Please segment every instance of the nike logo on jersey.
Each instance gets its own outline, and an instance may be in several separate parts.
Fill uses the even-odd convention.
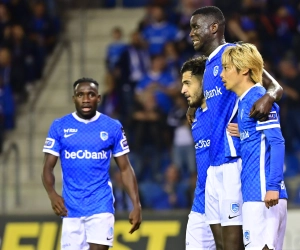
[[[75,134],[75,133],[71,134],[64,134],[64,138],[67,138]]]
[[[229,214],[228,218],[231,219],[232,219],[236,217],[240,216],[240,214],[235,216],[230,216]]]
[[[246,247],[252,242],[250,242],[244,245],[246,249]]]

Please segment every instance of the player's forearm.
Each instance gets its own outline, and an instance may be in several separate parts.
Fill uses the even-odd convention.
[[[121,171],[121,175],[123,184],[133,204],[133,206],[141,206],[139,196],[138,187],[135,175],[133,170],[131,166],[130,166],[125,170]]]
[[[45,189],[49,196],[54,193],[56,193],[55,188],[55,177],[53,171],[48,170],[44,170],[42,174],[42,181]]]
[[[267,180],[267,191],[279,191],[281,182],[283,179],[283,173],[284,159],[285,149],[284,140],[282,136],[281,132],[279,128],[275,128],[265,132],[266,137],[270,145],[270,172],[269,177]]]
[[[268,94],[273,98],[274,98],[274,101],[279,101],[281,98],[283,94],[283,89],[277,81],[265,70],[263,70],[263,81],[262,83],[263,85],[266,89]]]

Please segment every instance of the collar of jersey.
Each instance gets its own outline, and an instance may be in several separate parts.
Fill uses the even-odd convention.
[[[255,87],[261,87],[263,86],[259,83],[257,83],[243,93],[239,98],[240,101],[244,98],[251,89]]]
[[[76,113],[77,112],[73,112],[72,114],[75,119],[80,122],[87,123],[85,124],[96,121],[100,116],[101,114],[100,112],[96,111],[96,115],[90,119],[83,119],[79,117]]]
[[[223,44],[219,46],[209,55],[208,60],[210,61],[223,47],[229,43],[224,43],[226,44]]]

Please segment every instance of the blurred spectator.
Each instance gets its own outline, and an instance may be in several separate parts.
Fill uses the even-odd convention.
[[[16,102],[20,103],[26,100],[25,81],[25,72],[23,67],[16,62],[15,66],[12,61],[11,54],[10,50],[7,48],[1,48],[0,51],[0,76],[2,79],[4,87],[8,84],[10,86],[15,98]]]
[[[170,110],[173,104],[172,100],[172,96],[176,95],[179,91],[177,84],[175,79],[170,72],[166,71],[166,63],[165,59],[163,55],[157,55],[152,58],[150,71],[143,77],[137,85],[135,91],[137,100],[141,102],[141,94],[145,91],[152,91],[154,94],[159,108],[163,113],[167,114]]]
[[[131,114],[133,109],[134,99],[134,90],[137,83],[141,80],[148,70],[150,66],[150,59],[144,43],[139,32],[135,30],[131,35],[131,39],[130,43],[123,52],[119,60],[116,65],[116,68],[114,73],[116,77],[118,91],[120,92],[121,104],[121,108],[122,120],[123,124],[128,124],[127,121]]]
[[[185,183],[181,182],[179,173],[178,169],[174,164],[170,164],[165,171],[164,180],[162,184],[154,183],[145,183],[145,185],[141,184],[141,190],[142,200],[144,197],[145,206],[157,210],[188,208],[189,206],[188,191],[188,187]],[[148,191],[151,190],[151,192]]]
[[[166,20],[165,15],[163,8],[162,8],[158,6],[154,6],[150,9],[151,19],[151,23],[142,30],[142,33],[144,38],[148,44],[149,46],[149,51],[150,55],[157,55],[163,53],[164,44],[168,42],[175,41],[177,36],[178,30],[176,26],[170,23]]]
[[[184,176],[186,173],[190,176],[195,173],[196,169],[195,154],[194,142],[191,134],[191,130],[186,118],[186,112],[188,108],[187,103],[185,99],[182,95],[178,95],[175,99],[175,105],[171,110],[168,116],[167,122],[170,127],[173,131],[173,139],[172,156],[172,160],[179,169],[180,173]]]
[[[30,39],[35,43],[36,55],[35,54],[36,62],[36,67],[38,78],[41,77],[45,62],[47,54],[52,51],[57,40],[58,27],[54,25],[56,24],[48,16],[46,12],[45,4],[42,2],[37,2],[33,4],[32,9],[33,16],[29,22],[28,27]]]
[[[120,109],[120,99],[118,95],[118,93],[116,89],[116,85],[115,80],[112,74],[108,73],[107,72],[105,79],[105,88],[104,92],[101,96],[101,102],[98,108],[98,111],[111,117],[117,119],[119,119]]]
[[[3,150],[4,134],[4,127],[5,129],[4,122],[4,93],[1,82],[0,85],[0,156]]]
[[[106,52],[106,65],[108,70],[112,72],[115,68],[117,62],[118,62],[121,55],[125,49],[126,48],[126,44],[122,41],[123,37],[123,35],[122,31],[120,27],[114,27],[112,31],[112,36],[113,42],[109,44],[109,45]]]
[[[1,131],[2,129],[1,135],[3,139],[4,130],[9,130],[14,128],[15,126],[15,104],[13,94],[11,90],[11,86],[8,84],[4,84],[4,83],[1,77],[0,78],[0,115]],[[0,55],[1,57],[1,52]]]
[[[13,23],[26,23],[30,18],[30,10],[28,5],[28,1],[24,0],[12,0],[8,1],[8,8],[11,14],[11,16]]]
[[[5,28],[11,24],[11,19],[10,14],[8,10],[6,5],[2,3],[0,3],[0,40],[1,42],[4,38],[4,32]]]
[[[25,35],[23,27],[19,24],[15,24],[10,27],[10,35],[4,40],[3,44],[10,49],[12,56],[12,62],[15,68],[16,66],[19,72],[23,72],[24,78],[26,84],[33,84],[37,78],[35,64],[34,52],[34,48],[33,44]]]
[[[174,78],[174,79],[178,79],[180,70],[181,67],[183,62],[180,57],[178,51],[177,47],[176,47],[175,43],[171,42],[169,42],[165,44],[164,49],[164,54],[166,61],[166,69],[171,73]]]
[[[289,60],[282,60],[279,65],[279,69],[281,77],[281,83],[284,89],[284,93],[285,95],[281,102],[282,117],[282,121],[283,131],[286,142],[286,150],[291,153],[298,148],[300,153],[300,90],[300,75],[295,64]]]
[[[160,177],[161,163],[162,165],[161,157],[163,148],[162,139],[162,114],[157,104],[155,97],[151,91],[146,91],[141,94],[140,102],[136,102],[135,110],[132,115],[132,126],[134,133],[134,139],[132,143],[132,147],[135,160],[134,161],[134,166],[136,174],[138,179],[145,179],[147,175],[147,172],[150,172],[150,177],[154,180],[160,180],[161,176]]]

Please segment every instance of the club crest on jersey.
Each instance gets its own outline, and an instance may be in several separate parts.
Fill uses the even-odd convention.
[[[108,138],[108,133],[104,131],[100,132],[100,138],[104,141],[106,141]]]
[[[53,147],[55,142],[55,140],[51,138],[46,138],[45,145],[44,143],[44,148],[48,148],[49,149]]]
[[[215,66],[213,70],[213,75],[216,76],[217,76],[219,70],[219,66]]]
[[[250,239],[250,231],[248,230],[247,229],[244,233],[244,237],[248,242]]]
[[[239,207],[240,207],[239,203],[231,203],[230,208],[233,213],[237,213],[239,211]]]

